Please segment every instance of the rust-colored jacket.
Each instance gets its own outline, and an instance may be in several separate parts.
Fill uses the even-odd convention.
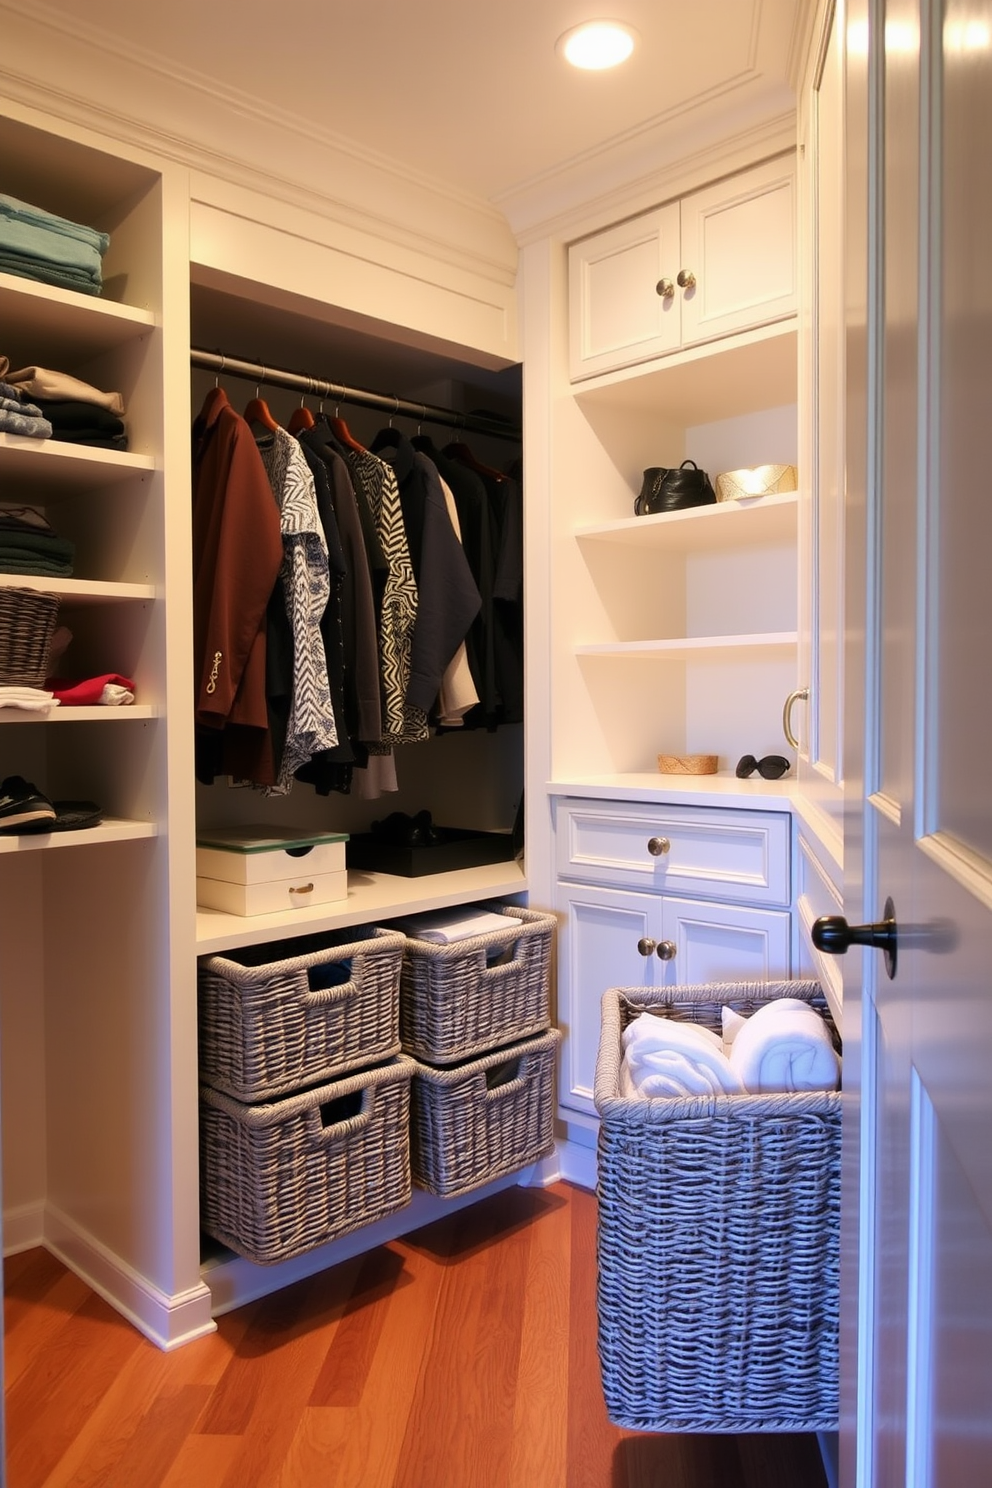
[[[195,720],[208,729],[236,728],[263,731],[256,741],[260,767],[267,752],[269,760],[260,773],[272,772],[266,697],[266,610],[282,563],[283,551],[278,508],[260,455],[248,425],[231,406],[222,388],[213,388],[193,426],[193,593]]]

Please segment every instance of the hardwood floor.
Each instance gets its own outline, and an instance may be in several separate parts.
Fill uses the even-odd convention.
[[[595,1197],[559,1184],[548,1190],[513,1189],[222,1318],[216,1334],[164,1355],[43,1250],[31,1251],[5,1261],[8,1488],[333,1488],[826,1488],[816,1441],[813,1436],[649,1436],[622,1432],[608,1423],[601,1395],[595,1344]]]

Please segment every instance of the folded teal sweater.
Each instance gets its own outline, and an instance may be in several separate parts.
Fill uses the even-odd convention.
[[[51,264],[61,271],[75,272],[91,283],[99,285],[102,277],[102,257],[109,245],[109,236],[94,229],[51,214],[0,192],[0,251],[22,257],[29,263]]]

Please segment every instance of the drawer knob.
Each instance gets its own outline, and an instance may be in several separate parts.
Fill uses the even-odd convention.
[[[677,276],[677,283],[682,289],[690,290],[696,287],[696,277],[693,271],[681,269]]]
[[[637,944],[638,951],[641,956],[647,958],[653,954],[656,948],[656,943],[653,939],[647,938],[641,938]]]
[[[676,944],[670,940],[663,940],[657,944],[656,948],[658,957],[664,961],[671,961],[676,957],[677,951]]]
[[[667,854],[670,850],[670,840],[664,837],[653,837],[648,840],[647,846],[648,851],[652,856],[657,857]]]
[[[669,300],[673,298],[675,293],[675,286],[672,280],[666,277],[662,277],[656,284],[656,293],[665,300]]]

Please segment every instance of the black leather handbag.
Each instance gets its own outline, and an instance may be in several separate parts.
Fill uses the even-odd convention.
[[[699,468],[693,460],[684,460],[679,468],[650,467],[644,470],[642,487],[635,501],[634,510],[636,515],[664,513],[716,502],[716,494],[707,473]]]

